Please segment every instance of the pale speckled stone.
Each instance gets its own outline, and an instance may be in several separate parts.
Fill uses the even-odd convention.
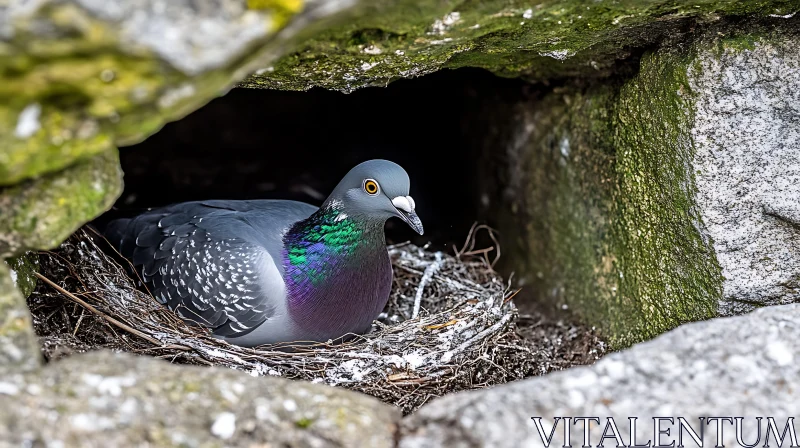
[[[800,415],[800,364],[793,362],[800,358],[800,304],[764,308],[747,315],[723,318],[685,325],[648,342],[639,344],[628,350],[607,356],[591,367],[578,368],[485,390],[461,393],[433,401],[402,422],[400,448],[441,447],[538,447],[543,445],[531,417],[540,416],[546,430],[552,428],[553,417],[599,417],[603,426],[609,416],[613,417],[627,445],[630,429],[628,417],[638,417],[637,440],[644,443],[653,436],[652,417],[684,417],[698,430],[698,416],[744,416],[745,441],[750,442],[756,438],[754,416],[774,417],[781,430],[787,417]],[[733,428],[727,424],[724,433],[724,446],[737,446]],[[581,446],[583,427],[578,424],[572,428],[572,446]],[[597,445],[603,429],[592,422],[590,435],[593,447]],[[559,426],[550,447],[563,446],[563,426]],[[706,431],[704,446],[714,446],[715,428]],[[671,427],[674,438],[677,426],[664,423],[663,428]],[[614,446],[613,439],[606,439],[605,446]],[[666,443],[677,439],[664,437]]]
[[[220,447],[225,446],[258,447],[270,446],[295,447],[357,446],[392,447],[400,411],[371,397],[343,389],[272,377],[253,378],[245,373],[221,368],[177,366],[161,360],[103,351],[74,356],[54,363],[36,373],[4,375],[0,384],[0,447],[39,446],[81,446],[85,447],[144,446]]]
[[[120,34],[120,45],[123,50],[133,53],[151,52],[157,55],[187,75],[192,76],[228,65],[231,59],[240,56],[264,41],[278,26],[270,14],[257,10],[249,10],[246,1],[234,0],[133,0],[117,1],[95,0],[38,0],[12,3],[9,7],[0,6],[0,37],[8,39],[13,35],[14,30],[10,23],[33,15],[49,4],[55,5],[72,3],[107,24],[114,24]],[[307,11],[325,9],[324,15],[344,9],[354,4],[353,0],[317,1],[307,1]]]
[[[24,298],[15,285],[8,265],[0,260],[0,381],[3,381],[3,372],[23,370],[34,370],[40,366],[42,359],[40,352],[38,340],[33,330],[30,313]],[[2,391],[3,387],[0,387],[0,396],[4,395]],[[0,397],[0,403],[4,402]]]
[[[721,315],[740,314],[760,306],[800,301],[800,50],[800,39],[795,36],[780,36],[756,41],[752,49],[728,47],[721,52],[717,46],[709,46],[696,57],[700,65],[690,70],[690,82],[696,98],[694,127],[691,131],[695,148],[694,166],[696,170],[697,201],[707,233],[712,239],[724,278],[724,296],[719,309]]]

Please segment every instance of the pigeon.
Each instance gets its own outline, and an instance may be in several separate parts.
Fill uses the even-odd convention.
[[[392,283],[393,273],[385,241],[384,224],[390,217],[398,217],[422,236],[423,226],[415,211],[415,202],[409,194],[410,181],[405,169],[388,160],[370,160],[357,165],[348,172],[320,207],[292,200],[214,200],[185,202],[151,210],[132,218],[122,218],[111,221],[103,232],[106,239],[128,258],[154,297],[188,323],[209,329],[211,334],[232,344],[245,347],[291,342],[327,342],[347,335],[367,333],[387,303]]]

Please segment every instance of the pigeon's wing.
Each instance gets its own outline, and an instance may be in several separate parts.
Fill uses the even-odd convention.
[[[270,297],[270,291],[264,291],[259,273],[276,272],[265,264],[276,262],[270,254],[253,236],[255,231],[246,220],[241,219],[240,212],[224,208],[188,204],[183,206],[153,211],[123,222],[112,223],[106,233],[110,240],[118,246],[122,254],[130,259],[155,297],[185,319],[206,327],[214,329],[214,333],[223,336],[240,336],[252,331],[275,313],[275,301],[284,297]]]

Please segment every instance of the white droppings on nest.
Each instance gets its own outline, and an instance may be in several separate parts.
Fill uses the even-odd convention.
[[[436,252],[434,261],[426,268],[420,281],[415,297],[414,306],[412,312],[412,319],[417,317],[419,313],[421,303],[422,295],[424,292],[425,285],[429,282],[434,274],[441,268],[442,262],[442,252]]]
[[[250,376],[256,377],[269,375],[270,376],[281,376],[280,372],[264,364],[258,363],[253,366],[253,368],[249,372]]]
[[[212,358],[219,358],[226,359],[232,361],[236,363],[240,363],[245,364],[244,360],[240,357],[229,352],[224,351],[217,349],[208,349],[205,354]]]
[[[363,360],[355,359],[343,362],[326,370],[326,379],[328,383],[332,385],[339,384],[362,381],[367,373],[371,373],[365,368],[367,363]]]
[[[15,137],[23,139],[31,137],[40,129],[41,125],[39,120],[42,109],[38,103],[31,103],[25,107],[19,115],[18,118],[14,133]]]

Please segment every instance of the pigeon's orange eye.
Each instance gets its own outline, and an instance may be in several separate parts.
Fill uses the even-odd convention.
[[[379,191],[379,187],[376,181],[372,179],[366,179],[364,182],[363,187],[366,192],[371,195],[376,195]]]

